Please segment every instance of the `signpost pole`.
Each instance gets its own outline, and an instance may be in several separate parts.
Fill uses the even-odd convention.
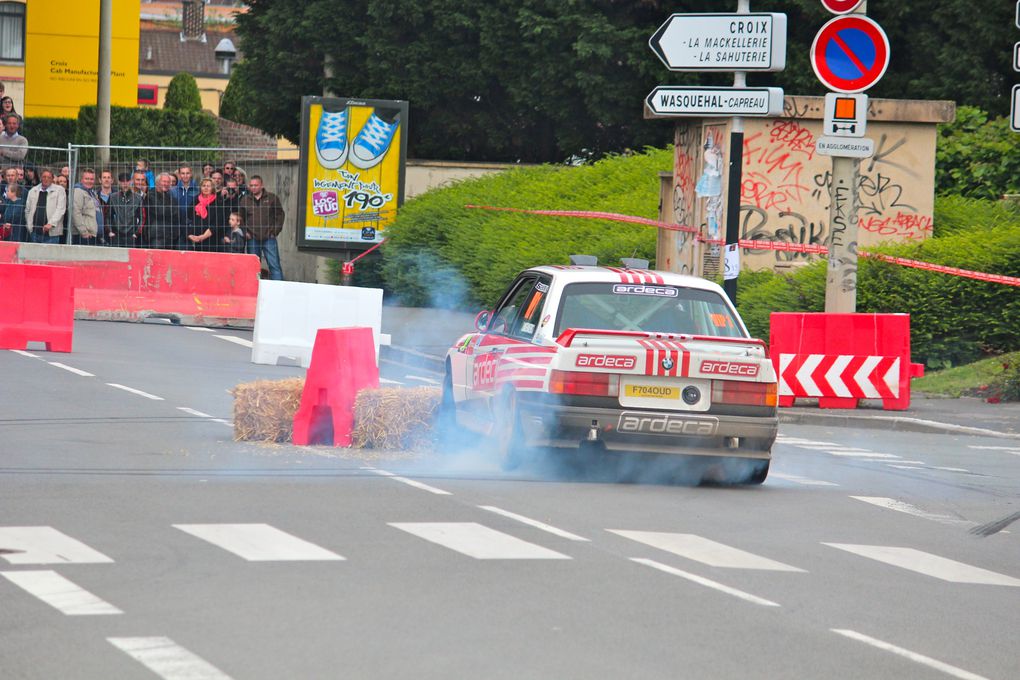
[[[860,169],[860,159],[832,156],[832,180],[830,188],[829,235],[825,306],[825,313],[855,313],[858,263],[858,225]],[[855,13],[866,14],[866,1],[856,9]]]
[[[728,170],[725,242],[727,246],[739,243],[739,232],[744,132],[742,117],[736,116],[732,118],[729,142],[729,165]],[[724,274],[723,288],[733,305],[737,305],[737,277],[726,279]],[[746,72],[738,71],[734,73],[734,88],[742,88],[746,86]],[[750,14],[750,0],[738,0],[737,14]],[[723,247],[722,254],[724,264],[727,257],[727,248]],[[724,266],[724,272],[728,269]]]

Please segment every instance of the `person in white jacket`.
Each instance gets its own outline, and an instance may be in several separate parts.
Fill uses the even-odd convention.
[[[63,222],[67,207],[67,199],[63,188],[53,182],[54,175],[50,169],[43,169],[40,175],[41,183],[28,192],[25,217],[30,233],[30,241],[34,243],[59,243],[63,232]]]

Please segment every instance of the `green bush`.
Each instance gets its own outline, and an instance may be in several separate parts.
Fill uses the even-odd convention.
[[[902,266],[865,257],[859,259],[857,311],[865,313],[911,313],[912,358],[936,369],[973,361],[983,355],[1020,350],[1020,296],[1016,287]],[[939,214],[960,219],[962,224],[948,227],[946,235],[919,242],[881,245],[871,251],[970,270],[1020,277],[1020,212],[996,202],[939,198],[936,202],[936,233],[941,233]],[[765,272],[743,273],[738,280],[738,309],[753,334],[768,338],[768,315],[773,311],[823,312],[826,265],[821,260],[787,275]],[[974,229],[962,229],[967,207],[976,215]]]
[[[180,72],[173,77],[168,87],[164,103],[164,109],[171,110],[197,112],[202,111],[201,97],[194,77],[190,73]]]
[[[1004,117],[990,120],[985,112],[973,107],[962,106],[957,109],[957,118],[953,123],[940,126],[938,135],[936,155],[936,193],[943,195],[954,194],[977,198],[997,198],[1006,193],[1016,193],[1020,188],[1020,153],[1016,144],[1016,133],[1011,131],[1008,119]]]
[[[22,133],[28,140],[31,146],[62,148],[66,148],[68,144],[74,141],[76,125],[76,120],[72,118],[33,117],[24,119],[22,127]]]
[[[156,147],[161,146],[218,147],[218,127],[215,117],[205,112],[150,108],[111,107],[111,145]],[[95,106],[82,106],[79,112],[74,141],[79,144],[95,144],[97,110]]]
[[[407,202],[388,231],[389,240],[383,249],[383,272],[387,285],[403,304],[463,308],[492,305],[518,271],[540,264],[565,264],[572,253],[592,254],[608,265],[630,256],[654,260],[656,237],[655,228],[602,220],[550,217],[464,208],[468,204],[529,209],[599,211],[654,218],[658,213],[659,173],[672,167],[672,150],[647,149],[643,154],[609,157],[594,164],[577,167],[545,166],[518,168],[433,190]]]

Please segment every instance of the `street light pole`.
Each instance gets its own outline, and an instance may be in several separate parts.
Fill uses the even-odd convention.
[[[736,273],[730,273],[734,278],[726,278],[726,266],[728,247],[739,242],[739,229],[741,196],[744,129],[742,117],[736,116],[732,118],[729,146],[728,186],[726,217],[725,245],[722,253],[724,277],[723,288],[733,305],[737,304],[737,282]],[[746,86],[746,73],[738,70],[734,75],[734,88],[742,88]],[[738,0],[737,14],[746,14],[750,12],[749,0]]]
[[[99,50],[98,55],[97,82],[97,118],[96,143],[99,147],[99,155],[100,165],[104,167],[109,164],[109,153],[111,120],[111,77],[112,55],[112,0],[100,0]]]

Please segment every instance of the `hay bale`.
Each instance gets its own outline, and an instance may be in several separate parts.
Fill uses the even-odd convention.
[[[234,398],[234,440],[239,441],[264,441],[280,443],[292,441],[294,417],[300,405],[304,382],[304,378],[290,378],[281,380],[259,380],[238,385],[230,391]]]
[[[367,389],[359,392],[355,401],[353,443],[354,447],[385,449],[418,449],[431,447],[434,437],[434,422],[441,398],[441,389],[437,387],[416,387],[412,388],[391,388]]]

